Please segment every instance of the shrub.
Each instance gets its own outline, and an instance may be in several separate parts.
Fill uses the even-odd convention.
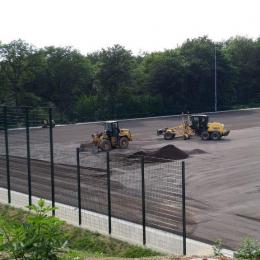
[[[236,258],[243,259],[255,259],[260,257],[260,246],[259,242],[255,240],[250,238],[246,238],[242,243],[242,244],[236,253],[234,254]]]
[[[11,256],[16,259],[30,259],[32,260],[57,259],[57,255],[66,245],[66,235],[63,233],[62,228],[63,222],[57,218],[52,216],[48,216],[48,213],[54,209],[50,206],[46,206],[44,200],[39,200],[38,205],[27,206],[35,214],[28,215],[24,223],[19,223],[13,222],[9,223],[5,220],[0,220],[0,251],[6,251]]]
[[[214,243],[213,248],[214,256],[223,256],[223,253],[221,252],[222,248],[222,242],[219,238],[218,240],[215,240]]]

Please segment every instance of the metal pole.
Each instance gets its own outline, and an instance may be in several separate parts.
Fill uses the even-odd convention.
[[[53,145],[53,135],[52,118],[52,108],[49,108],[49,126],[50,150],[50,154],[51,172],[51,184],[52,202],[52,206],[54,209],[55,205],[55,194],[54,171],[54,162]],[[55,211],[53,208],[52,213],[52,215],[55,216]]]
[[[216,48],[216,44],[215,46],[215,50],[214,54],[215,58],[215,93],[214,97],[215,101],[215,112],[217,112],[217,61]]]
[[[112,227],[111,226],[111,191],[110,174],[110,163],[109,152],[107,152],[107,194],[108,198],[107,196],[108,204],[108,226],[109,234],[111,234]]]
[[[28,107],[25,108],[26,124],[26,132],[27,150],[27,162],[28,180],[28,189],[29,201],[29,205],[33,204],[32,203],[32,197],[31,180],[31,166],[30,149],[30,137],[29,126],[30,128],[29,119],[29,111]]]
[[[185,182],[185,163],[186,162],[182,161],[182,216],[183,232],[183,255],[186,255],[186,199]]]
[[[144,168],[144,158],[142,155],[141,162],[141,169],[142,185],[142,217],[143,233],[143,245],[147,244],[146,243],[146,218],[145,201],[145,185]]]
[[[7,112],[7,108],[5,105],[4,110],[4,123],[5,139],[6,157],[6,166],[7,180],[8,198],[8,203],[11,203],[11,199],[10,182],[10,171],[9,154],[9,150],[8,133],[8,121]]]
[[[78,193],[78,202],[79,218],[79,224],[80,226],[82,222],[81,211],[81,185],[80,180],[81,182],[80,171],[80,149],[78,148],[76,149],[77,161],[77,177]]]

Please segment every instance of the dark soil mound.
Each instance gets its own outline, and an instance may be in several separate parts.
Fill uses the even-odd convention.
[[[151,153],[150,156],[153,156],[157,158],[168,159],[178,160],[185,159],[188,157],[188,154],[174,146],[175,145],[168,145],[161,148],[157,151]]]
[[[148,153],[143,151],[140,151],[136,152],[128,156],[128,158],[134,158],[144,156],[148,155],[146,154]]]
[[[155,151],[151,151],[147,152],[141,151],[135,153],[127,157],[130,158],[135,158],[143,156],[146,156],[157,159],[162,159],[179,160],[186,159],[188,156],[188,154],[174,146],[175,145],[167,145]]]
[[[192,155],[199,154],[203,154],[208,153],[203,150],[199,149],[194,149],[186,152],[188,153],[186,154]]]

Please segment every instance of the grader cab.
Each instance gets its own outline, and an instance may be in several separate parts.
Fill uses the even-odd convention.
[[[230,132],[230,130],[225,130],[224,124],[218,122],[214,122],[210,123],[209,121],[209,117],[206,115],[193,115],[189,117],[191,122],[190,127],[192,128],[196,135],[200,136],[202,140],[220,140],[222,136],[227,136]]]

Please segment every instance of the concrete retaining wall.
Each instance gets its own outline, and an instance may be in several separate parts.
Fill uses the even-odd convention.
[[[146,231],[147,240],[146,247],[159,251],[171,254],[182,255],[182,237],[171,233],[148,227],[147,226]],[[112,232],[111,237],[134,244],[142,246],[142,226],[140,225],[116,218],[112,218]],[[108,216],[85,210],[82,210],[82,223],[81,227],[86,229],[106,235],[108,235]],[[58,208],[56,212],[56,216],[75,226],[78,226],[78,209],[61,203],[55,203]],[[213,253],[211,245],[190,239],[187,239],[187,255],[212,255]],[[11,191],[11,206],[24,209],[28,204],[28,195],[14,191]],[[7,204],[7,190],[3,188],[0,188],[0,203]],[[35,204],[40,199],[33,196],[31,201]],[[225,255],[231,256],[233,252],[226,250],[224,250]],[[46,205],[51,205],[51,201],[46,200]]]

